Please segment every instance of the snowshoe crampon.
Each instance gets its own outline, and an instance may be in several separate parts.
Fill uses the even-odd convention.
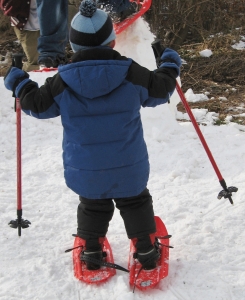
[[[152,1],[153,0],[136,0],[131,2],[135,2],[138,6],[138,11],[128,17],[120,22],[116,23],[114,23],[114,29],[117,35],[123,31],[140,17],[150,8]]]
[[[76,237],[74,243],[73,257],[74,275],[76,278],[82,281],[90,284],[95,283],[100,283],[108,280],[108,279],[116,274],[116,269],[105,266],[101,266],[101,268],[97,270],[88,270],[85,263],[80,260],[80,254],[81,252],[84,248],[86,241],[78,237]],[[106,237],[103,244],[103,250],[106,254],[105,260],[108,263],[114,264],[114,261],[111,248],[107,239]]]
[[[136,250],[131,240],[130,246],[130,250],[128,266],[129,272],[129,282],[134,288],[136,287],[141,290],[145,290],[153,287],[157,285],[161,279],[167,277],[169,267],[168,263],[169,255],[169,238],[168,233],[165,226],[162,221],[159,217],[155,216],[156,228],[157,228],[156,237],[158,237],[159,246],[160,254],[160,258],[157,263],[157,267],[151,270],[146,270],[142,269],[142,265],[134,258],[134,254]]]

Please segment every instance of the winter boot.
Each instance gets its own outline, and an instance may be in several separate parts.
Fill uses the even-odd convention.
[[[57,58],[51,57],[45,57],[41,58],[38,62],[39,66],[40,69],[47,68],[56,68],[60,65],[62,65],[66,63],[66,58],[64,57],[55,57]]]
[[[143,269],[146,270],[151,270],[155,268],[156,268],[157,264],[158,259],[159,261],[160,255],[159,250],[154,247],[149,252],[143,253],[137,253],[137,258],[138,260],[141,264]]]
[[[160,256],[160,252],[157,242],[156,244],[155,234],[150,234],[152,235],[148,235],[137,238],[138,239],[133,239],[133,242],[137,251],[134,255],[134,258],[138,259],[144,270],[150,270],[156,268],[158,260],[159,260]]]
[[[104,238],[99,238],[101,239],[92,239],[86,240],[85,249],[81,252],[80,256],[80,260],[84,262],[85,262],[86,266],[88,270],[96,270],[100,269],[101,265],[101,263],[106,255],[106,253],[102,251]]]
[[[101,266],[100,263],[103,259],[103,253],[100,249],[100,251],[90,251],[84,250],[86,251],[82,251],[80,256],[80,260],[85,262],[86,266],[88,270],[96,270],[100,269]]]

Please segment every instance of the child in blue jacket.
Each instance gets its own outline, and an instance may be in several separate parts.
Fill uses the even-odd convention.
[[[98,269],[103,258],[101,242],[106,235],[114,210],[114,203],[119,210],[124,222],[128,238],[132,239],[137,251],[138,259],[145,269],[152,269],[156,267],[156,263],[159,258],[159,253],[155,239],[156,226],[155,225],[152,198],[147,188],[149,173],[149,165],[147,149],[144,139],[140,113],[141,107],[153,107],[167,103],[174,90],[181,63],[179,55],[173,50],[166,48],[161,57],[162,63],[159,69],[152,71],[139,65],[131,59],[120,55],[117,51],[113,50],[116,38],[112,22],[108,14],[97,8],[92,0],[84,0],[79,7],[80,11],[76,14],[71,23],[70,36],[70,43],[74,53],[71,63],[58,68],[58,73],[52,77],[47,79],[44,85],[39,88],[36,82],[29,79],[29,75],[13,66],[6,75],[4,81],[6,88],[12,91],[16,97],[20,98],[21,107],[24,112],[36,118],[43,119],[60,116],[64,130],[63,147],[64,176],[68,187],[78,194],[80,199],[77,214],[78,227],[77,232],[78,236],[86,241],[85,250],[81,252],[81,260],[86,261],[87,269]],[[85,257],[94,257],[98,263],[87,262]]]

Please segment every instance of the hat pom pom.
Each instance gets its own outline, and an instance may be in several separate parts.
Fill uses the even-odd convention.
[[[79,9],[80,12],[83,16],[91,18],[93,16],[97,9],[96,4],[94,1],[90,0],[85,0],[81,2]]]

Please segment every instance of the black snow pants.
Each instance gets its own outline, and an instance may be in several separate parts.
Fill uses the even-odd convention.
[[[156,232],[153,207],[152,202],[152,198],[147,188],[143,192],[136,196],[126,198],[104,199],[89,199],[79,196],[80,202],[78,206],[77,215],[78,226],[77,235],[87,241],[91,246],[98,241],[98,238],[105,237],[108,230],[110,219],[111,221],[114,211],[114,206],[113,199],[117,208],[120,212],[120,214],[123,219],[128,238],[130,239],[144,237]]]

